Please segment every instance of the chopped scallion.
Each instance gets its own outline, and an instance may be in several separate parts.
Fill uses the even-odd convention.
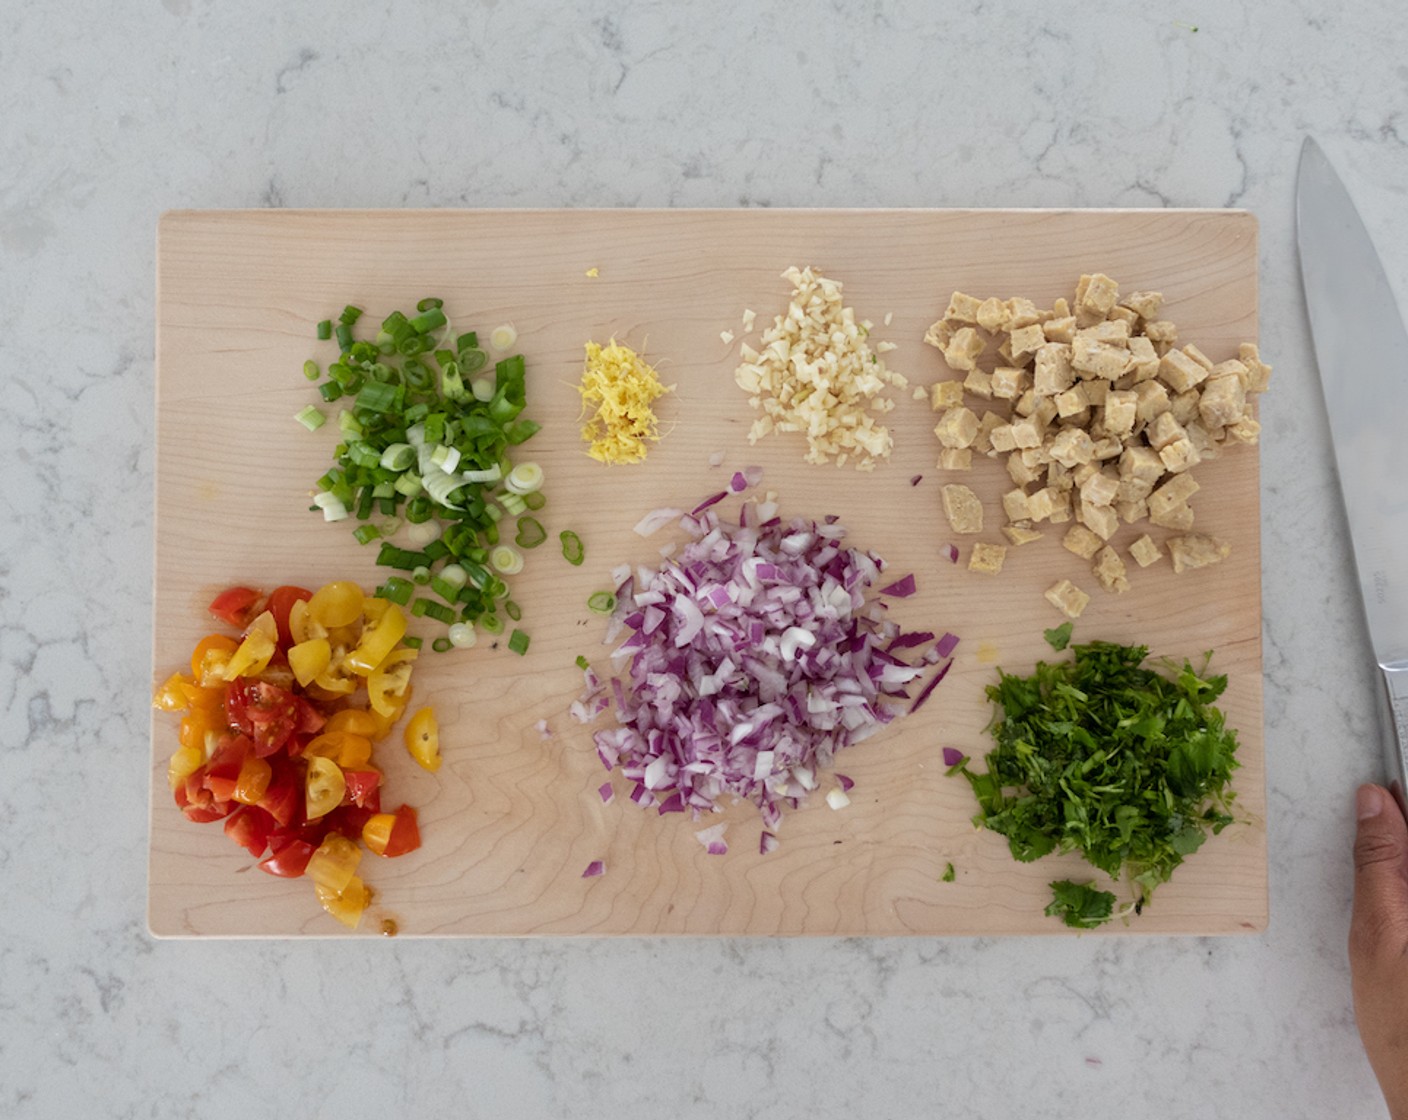
[[[578,535],[569,530],[559,533],[564,558],[574,566],[581,566],[585,557],[584,547]]]
[[[316,329],[316,336],[318,340],[325,341],[332,338],[332,321],[326,319],[319,322]]]
[[[295,419],[310,432],[315,431],[322,427],[326,421],[326,416],[314,406],[308,405],[295,414]]]
[[[530,639],[528,634],[518,628],[512,631],[508,643],[508,648],[521,656],[525,655],[529,647]]]
[[[519,547],[527,549],[535,548],[546,540],[547,534],[541,523],[531,516],[519,517],[517,524],[517,533],[514,541]]]
[[[588,608],[595,613],[609,615],[617,608],[617,598],[613,593],[605,591],[599,591],[592,594],[587,601]]]

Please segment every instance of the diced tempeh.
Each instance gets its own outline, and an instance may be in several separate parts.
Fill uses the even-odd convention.
[[[1197,347],[1191,343],[1186,345],[1182,348],[1184,353],[1206,371],[1210,373],[1214,369],[1214,364],[1209,357],[1205,354]]]
[[[960,484],[948,484],[942,487],[942,505],[953,531],[962,534],[981,533],[983,526],[983,511],[981,502],[972,489]]]
[[[1159,527],[1182,531],[1186,531],[1192,527],[1194,520],[1194,513],[1190,506],[1183,504],[1158,513],[1151,510],[1149,518],[1150,522]]]
[[[1178,473],[1188,470],[1202,460],[1197,450],[1186,436],[1165,445],[1159,452],[1160,458],[1167,470],[1172,473]]]
[[[975,311],[975,319],[978,325],[990,332],[994,332],[1007,329],[1010,319],[1010,315],[1006,303],[996,297],[990,297],[982,302]]]
[[[970,371],[976,367],[976,361],[985,348],[985,343],[975,328],[965,326],[955,332],[942,352],[949,367],[959,371]]]
[[[1059,417],[1063,419],[1068,419],[1076,417],[1090,407],[1090,401],[1086,386],[1084,383],[1076,385],[1055,397]]]
[[[1119,524],[1118,515],[1112,506],[1093,504],[1082,500],[1079,507],[1079,520],[1104,540],[1108,541],[1117,531]]]
[[[1186,431],[1183,427],[1169,411],[1158,415],[1146,431],[1146,437],[1151,447],[1158,451],[1178,440],[1186,438]]]
[[[1062,343],[1068,344],[1073,341],[1077,329],[1076,320],[1072,315],[1054,317],[1042,324],[1043,333],[1049,342]]]
[[[961,405],[949,409],[944,413],[934,431],[942,446],[950,448],[966,448],[971,446],[977,434],[979,425],[977,416],[969,409]]]
[[[1185,503],[1200,490],[1200,485],[1189,474],[1180,474],[1174,476],[1149,495],[1148,504],[1151,512],[1163,513]]]
[[[1026,390],[1028,378],[1026,371],[1022,368],[998,366],[994,369],[991,378],[991,392],[995,398],[1014,400]]]
[[[1039,323],[1041,316],[1035,304],[1030,300],[1023,297],[1014,297],[1006,301],[1009,318],[1007,329],[1011,332]]]
[[[1171,349],[1162,357],[1158,377],[1176,393],[1181,393],[1193,388],[1207,377],[1207,369],[1188,355],[1185,350]]]
[[[1002,499],[1004,511],[1009,521],[1015,522],[1026,520],[1030,517],[1030,513],[1028,496],[1025,490],[1020,488],[1015,488],[1004,493]]]
[[[1137,393],[1131,390],[1112,390],[1107,392],[1103,416],[1105,429],[1108,434],[1123,437],[1132,433],[1137,414],[1138,398]]]
[[[1137,336],[1130,339],[1129,348],[1133,366],[1132,372],[1137,383],[1148,380],[1157,375],[1161,359],[1152,342],[1147,337]]]
[[[931,404],[933,411],[938,412],[950,408],[962,405],[964,401],[964,382],[957,380],[945,380],[933,384],[931,391]]]
[[[1044,592],[1044,597],[1070,619],[1078,618],[1089,603],[1089,595],[1078,588],[1069,579],[1062,579]]]
[[[972,452],[971,448],[946,447],[941,449],[937,465],[941,469],[959,471],[970,470],[972,465]]]
[[[1038,347],[1035,356],[1033,387],[1039,396],[1055,396],[1071,388],[1075,380],[1075,374],[1071,362],[1072,347],[1063,343],[1051,342]]]
[[[1261,393],[1267,390],[1272,367],[1260,361],[1259,348],[1254,343],[1244,343],[1239,346],[1238,357],[1248,369],[1248,379],[1247,388],[1248,392]]]
[[[1170,411],[1171,403],[1166,387],[1160,381],[1148,380],[1136,385],[1133,391],[1136,395],[1136,422],[1144,424],[1152,423],[1160,414]]]
[[[932,324],[928,329],[924,337],[924,342],[942,351],[948,347],[954,332],[952,327],[947,320],[941,319]]]
[[[984,542],[976,542],[973,547],[968,566],[969,571],[995,575],[1001,573],[1006,553],[1006,546],[999,544]]]
[[[1060,430],[1051,442],[1049,449],[1052,460],[1068,468],[1073,468],[1081,464],[1089,463],[1094,456],[1094,442],[1085,430],[1075,427],[1068,427]]]
[[[1104,545],[1103,539],[1082,524],[1074,524],[1066,532],[1062,541],[1063,547],[1084,559],[1091,560]]]
[[[1234,374],[1210,377],[1204,384],[1198,406],[1199,414],[1207,428],[1222,427],[1241,419],[1245,412],[1246,396],[1243,380]]]
[[[1135,499],[1133,500],[1116,500],[1114,507],[1121,520],[1128,525],[1147,519],[1149,510],[1146,499]]]
[[[1161,311],[1163,303],[1162,293],[1151,291],[1137,291],[1127,294],[1121,302],[1124,306],[1133,310],[1142,318],[1146,320],[1156,320]]]
[[[1101,585],[1106,591],[1119,594],[1129,590],[1130,585],[1127,576],[1127,571],[1123,561],[1113,547],[1105,546],[1095,556],[1092,570]]]
[[[1131,357],[1128,349],[1089,339],[1078,334],[1072,345],[1071,363],[1074,369],[1111,382],[1126,372],[1131,366]]]
[[[1206,534],[1189,534],[1169,538],[1167,543],[1175,572],[1180,574],[1184,571],[1206,567],[1220,562],[1230,555],[1230,547],[1226,542]]]
[[[956,322],[973,324],[978,322],[977,315],[981,305],[981,301],[960,291],[953,291],[944,319]]]
[[[1130,326],[1127,321],[1116,319],[1101,322],[1078,330],[1076,338],[1083,338],[1128,349],[1131,336]]]
[[[1148,534],[1144,534],[1129,546],[1129,552],[1131,556],[1142,568],[1146,568],[1161,558],[1163,554],[1158,546]]]
[[[1020,546],[1033,542],[1042,538],[1044,534],[1033,529],[1030,525],[1024,523],[1004,526],[1002,532],[1013,546]]]
[[[1009,349],[1013,358],[1020,358],[1025,355],[1035,355],[1047,342],[1041,326],[1034,322],[1029,325],[1011,330],[1008,336]]]

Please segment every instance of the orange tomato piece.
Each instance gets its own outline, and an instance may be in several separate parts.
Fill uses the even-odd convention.
[[[421,709],[411,718],[404,732],[404,740],[409,753],[421,767],[431,772],[438,771],[442,761],[439,750],[438,723],[432,708],[426,707]]]

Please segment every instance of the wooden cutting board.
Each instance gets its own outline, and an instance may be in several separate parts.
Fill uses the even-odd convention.
[[[951,375],[922,337],[956,287],[979,296],[1070,297],[1081,272],[1106,271],[1127,289],[1163,290],[1169,318],[1216,362],[1257,336],[1257,223],[1248,213],[1212,211],[908,211],[624,211],[176,212],[159,228],[154,679],[178,669],[210,625],[203,607],[222,585],[380,581],[374,550],[307,509],[312,483],[329,466],[336,425],[309,435],[292,416],[317,397],[300,370],[309,356],[326,365],[334,344],[314,342],[314,324],[352,302],[377,319],[426,295],[441,296],[458,330],[514,323],[529,369],[529,414],[545,426],[526,448],[547,473],[549,539],[512,583],[533,641],[527,657],[488,648],[423,657],[416,671],[416,698],[437,708],[446,763],[436,776],[418,770],[396,740],[380,747],[390,800],[419,806],[425,847],[405,858],[362,864],[377,899],[361,929],[371,935],[389,915],[406,935],[733,934],[1020,934],[1064,931],[1042,913],[1051,879],[1089,875],[1077,856],[1018,865],[999,836],[973,828],[974,801],[963,779],[944,777],[943,745],[981,755],[995,666],[1022,672],[1050,653],[1041,631],[1062,621],[1040,592],[1063,575],[1093,591],[1075,638],[1140,642],[1180,659],[1215,649],[1214,667],[1232,678],[1222,706],[1239,732],[1238,824],[1207,842],[1138,919],[1097,933],[1230,933],[1263,929],[1268,918],[1261,665],[1258,449],[1241,447],[1198,467],[1197,527],[1229,540],[1233,556],[1218,568],[1176,577],[1167,563],[1131,572],[1132,591],[1106,595],[1055,535],[1011,553],[999,578],[972,574],[939,558],[951,535],[940,509],[933,413],[907,393],[895,393],[893,461],[873,473],[804,464],[799,439],[779,436],[749,447],[750,407],[732,379],[739,348],[720,339],[752,307],[762,328],[788,303],[784,267],[810,264],[844,283],[845,301],[899,347],[886,360],[920,386]],[[605,668],[604,623],[584,607],[618,562],[654,562],[670,531],[644,541],[631,528],[649,509],[689,505],[721,487],[731,469],[757,463],[787,516],[839,514],[855,542],[918,577],[919,593],[892,608],[904,625],[961,635],[956,666],[923,710],[842,754],[839,768],[856,781],[849,808],[832,812],[819,793],[784,820],[776,853],[758,855],[759,816],[748,804],[727,811],[729,854],[710,857],[694,835],[711,822],[639,809],[623,794],[605,805],[590,732],[565,714],[580,688],[579,653]],[[153,720],[149,922],[157,936],[337,935],[343,928],[320,911],[309,884],[268,878],[215,827],[189,824],[172,803],[164,776],[177,718],[157,713]],[[618,338],[643,351],[678,389],[658,407],[668,433],[642,466],[608,468],[587,458],[578,434],[577,383],[585,340]],[[1005,470],[982,458],[968,477],[998,526]],[[561,528],[580,533],[588,560],[571,568],[555,546]],[[600,858],[607,873],[583,880],[584,867]]]

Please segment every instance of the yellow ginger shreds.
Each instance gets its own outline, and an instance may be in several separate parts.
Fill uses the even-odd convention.
[[[654,401],[675,388],[661,383],[654,369],[632,349],[613,340],[605,348],[593,341],[587,341],[585,364],[579,391],[583,400],[584,411],[595,408],[582,427],[582,438],[590,444],[588,455],[608,465],[641,462],[647,454],[647,441],[659,441],[658,423],[651,407]]]

